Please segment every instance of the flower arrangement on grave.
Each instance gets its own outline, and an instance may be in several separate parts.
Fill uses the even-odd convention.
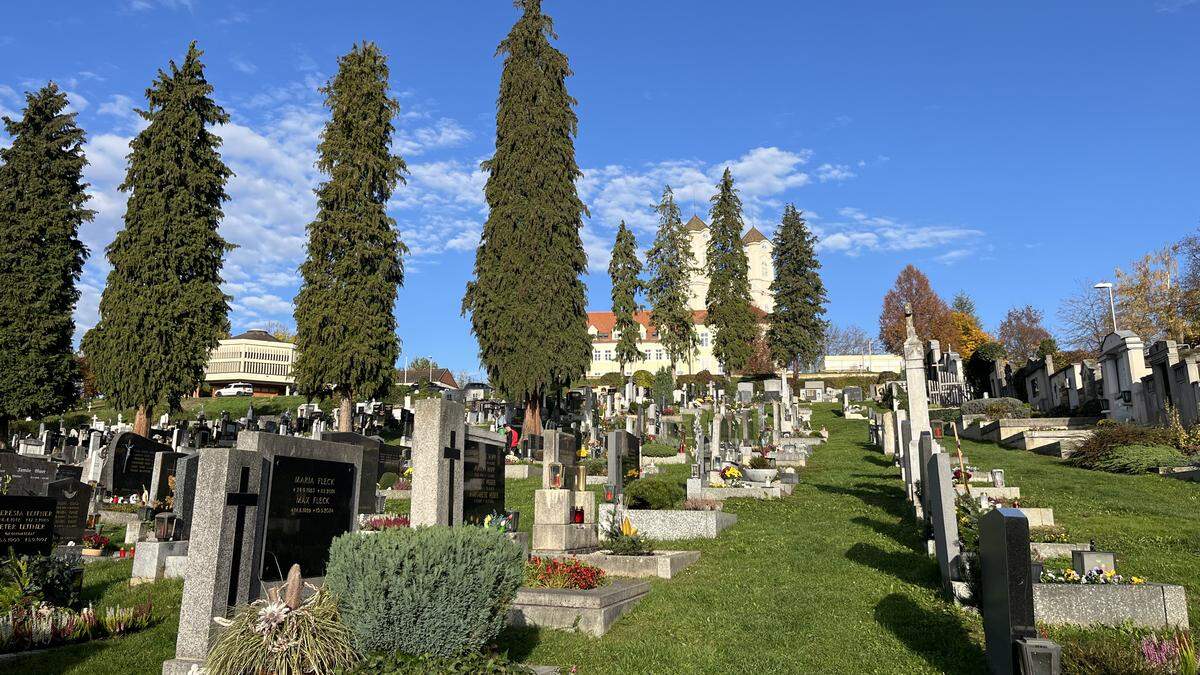
[[[586,459],[590,456],[590,452],[588,446],[584,445],[577,450],[577,457],[580,459]]]
[[[341,620],[336,599],[325,591],[303,583],[298,565],[293,565],[285,585],[268,590],[268,597],[241,607],[232,620],[214,616],[214,621],[225,628],[211,650],[205,663],[205,671],[211,675],[239,675],[246,673],[326,673],[353,666],[359,658],[352,645],[350,630]],[[302,589],[306,586],[316,592],[306,600],[302,600]]]
[[[516,512],[508,512],[501,514],[493,511],[492,513],[484,517],[481,525],[485,528],[492,529],[507,533],[516,531]]]
[[[142,630],[152,623],[152,602],[147,597],[147,601],[134,607],[109,607],[101,617],[90,605],[79,611],[40,601],[20,602],[0,617],[0,652],[14,652],[119,635]]]
[[[579,590],[591,590],[607,584],[609,580],[603,570],[574,558],[569,558],[564,560],[531,556],[525,567],[524,586],[538,588],[553,588]]]
[[[1069,540],[1068,530],[1062,525],[1043,525],[1041,526],[1034,526],[1029,528],[1029,537],[1031,542],[1048,543],[1067,543]]]
[[[1137,576],[1126,577],[1111,570],[1105,570],[1100,567],[1096,567],[1089,570],[1082,576],[1072,568],[1064,568],[1057,570],[1043,570],[1040,579],[1041,583],[1077,584],[1084,585],[1119,585],[1123,584],[1138,585],[1145,583],[1145,579]]]
[[[760,455],[752,456],[749,462],[749,467],[753,469],[768,469],[772,468],[771,463],[768,457]]]
[[[89,555],[98,555],[110,545],[110,539],[102,534],[90,532],[84,534],[82,538],[84,549],[84,554]]]
[[[625,479],[632,480],[640,478],[642,474],[640,469],[636,468],[632,468],[625,473]]]
[[[972,479],[973,474],[969,466],[965,471],[963,467],[955,467],[953,470],[953,478],[954,482],[962,484],[968,483]]]
[[[1195,675],[1200,669],[1200,664],[1195,647],[1189,634],[1181,631],[1171,635],[1153,635],[1144,636],[1139,645],[1143,659],[1155,672],[1178,673],[1185,675]]]
[[[402,477],[406,480],[411,481],[413,476],[413,467],[408,467],[403,471]]]
[[[640,534],[627,515],[618,520],[616,508],[610,512],[607,535],[609,552],[613,555],[636,556],[653,555],[653,543]]]
[[[368,531],[381,531],[386,529],[405,528],[410,527],[410,520],[408,516],[402,515],[375,515],[365,520],[361,529]]]
[[[726,485],[732,487],[740,486],[743,475],[741,471],[735,466],[730,465],[723,468],[720,472],[720,476]]]

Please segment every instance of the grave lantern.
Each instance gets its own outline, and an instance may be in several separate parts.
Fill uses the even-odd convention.
[[[164,512],[156,515],[154,519],[155,523],[155,536],[156,540],[162,542],[175,540],[177,526],[180,519],[172,512]]]
[[[580,525],[584,524],[584,509],[581,507],[574,507],[572,510],[572,523]]]
[[[576,489],[583,489],[587,484],[587,470],[586,466],[581,464],[575,467],[576,475],[575,481]]]
[[[551,462],[549,466],[549,487],[559,489],[563,487],[563,465],[558,462]]]
[[[617,494],[616,485],[606,484],[604,487],[604,500],[607,502],[612,503],[617,500]]]

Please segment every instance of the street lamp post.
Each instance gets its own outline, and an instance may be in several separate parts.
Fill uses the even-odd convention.
[[[1114,289],[1114,284],[1110,282],[1099,282],[1094,285],[1094,289],[1107,289],[1109,301],[1113,333],[1117,332],[1117,323],[1115,313]]]

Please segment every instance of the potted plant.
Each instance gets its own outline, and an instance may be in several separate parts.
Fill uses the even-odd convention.
[[[778,469],[772,467],[769,459],[762,456],[755,456],[751,458],[748,467],[743,470],[745,476],[749,481],[759,483],[769,483],[777,477],[778,473]]]
[[[98,533],[86,533],[83,537],[84,548],[82,550],[82,555],[92,557],[98,557],[102,555],[105,548],[107,548],[110,542],[109,538]]]

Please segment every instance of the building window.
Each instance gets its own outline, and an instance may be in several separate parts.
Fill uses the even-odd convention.
[[[605,360],[608,361],[612,361],[613,359],[613,352],[610,350],[606,350],[605,353]]]
[[[660,349],[656,349],[654,353],[654,360],[659,361],[663,360],[663,351]]]
[[[601,359],[601,354],[600,350],[594,350],[593,355],[593,361],[600,361]]]
[[[609,339],[611,335],[607,332],[598,332],[597,334],[597,338],[600,339]]]
[[[701,331],[699,334],[699,344],[701,347],[705,347],[709,346],[709,333],[706,331]]]

